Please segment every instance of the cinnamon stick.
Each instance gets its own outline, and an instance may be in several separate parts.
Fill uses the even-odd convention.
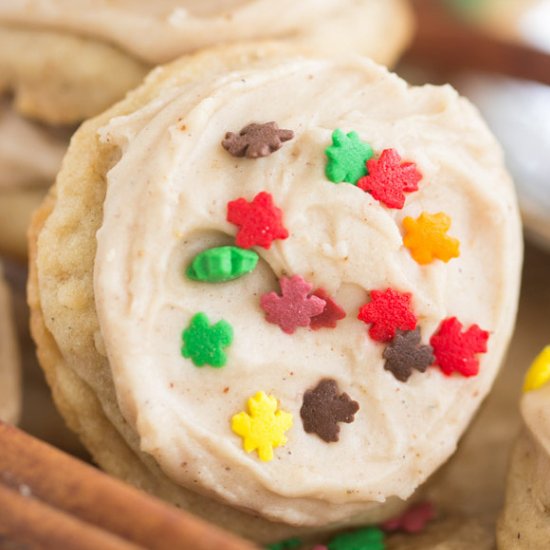
[[[109,532],[137,545],[152,549],[167,550],[253,550],[254,545],[146,494],[107,475],[32,437],[13,427],[0,422],[0,482],[12,488],[11,492],[27,486],[24,492],[30,493],[28,498],[20,497],[29,503],[36,499],[62,512],[74,516],[81,521]],[[5,515],[0,501],[1,516]]]
[[[23,547],[57,550],[61,549],[68,550],[139,550],[143,548],[77,519],[33,499],[26,498],[18,492],[0,484],[0,548]]]

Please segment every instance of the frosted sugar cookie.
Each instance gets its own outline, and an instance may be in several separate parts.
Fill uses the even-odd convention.
[[[55,187],[33,223],[30,295],[34,332],[43,366],[54,388],[59,405],[102,467],[179,505],[194,507],[211,519],[260,540],[275,539],[283,532],[376,522],[390,516],[450,456],[498,371],[514,323],[522,252],[519,218],[511,181],[504,170],[501,151],[472,106],[449,87],[413,88],[371,61],[354,56],[327,59],[295,55],[267,45],[209,51],[154,71],[142,86],[111,110],[85,124],[75,135]]]

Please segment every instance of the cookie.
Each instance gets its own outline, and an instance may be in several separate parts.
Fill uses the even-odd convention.
[[[215,49],[153,71],[143,86],[105,114],[84,124],[74,137],[53,192],[33,222],[30,294],[34,333],[42,363],[60,407],[102,467],[173,502],[193,507],[189,495],[211,496],[197,507],[204,514],[206,503],[226,511],[214,521],[259,540],[304,530],[322,531],[340,525],[376,523],[395,514],[400,506],[450,455],[496,375],[514,323],[521,263],[520,225],[512,184],[504,169],[501,151],[473,108],[449,87],[412,88],[371,61],[353,55],[327,59],[292,54],[286,49],[265,45]]]
[[[7,99],[0,100],[0,191],[28,186],[42,185],[46,182],[53,182],[58,171],[67,148],[70,135],[70,131],[50,128],[25,118],[15,112]]]
[[[96,114],[118,100],[130,89],[140,82],[147,70],[145,64],[130,58],[109,44],[78,36],[70,32],[65,33],[33,27],[15,26],[8,22],[0,14],[0,92],[13,94],[15,108],[23,115],[51,125],[71,125]]]
[[[0,420],[11,423],[16,423],[19,418],[21,405],[20,384],[19,355],[17,347],[15,330],[12,315],[9,291],[7,285],[4,280],[2,270],[0,264]]]
[[[273,4],[264,0],[208,1],[198,2],[175,0],[163,1],[162,5],[136,0],[94,2],[92,22],[88,1],[50,0],[46,2],[4,2],[0,7],[0,88],[13,91],[17,108],[21,112],[52,124],[74,123],[93,115],[110,106],[138,83],[150,67],[215,44],[267,39],[275,39],[320,52],[353,51],[370,56],[380,63],[393,64],[410,39],[412,31],[412,15],[407,0],[311,0],[296,2],[286,0],[277,3],[277,17],[273,16]]]
[[[497,533],[499,548],[516,550],[540,548],[545,548],[550,538],[550,523],[547,510],[550,506],[550,485],[548,473],[550,466],[550,423],[548,402],[550,397],[550,346],[547,346],[536,359],[527,375],[520,407],[524,425],[513,452],[508,478],[505,506],[499,522]]]
[[[54,129],[31,121],[17,114],[5,98],[0,104],[0,252],[21,259],[26,259],[26,232],[32,212],[44,198],[48,187],[52,184],[59,168],[69,142],[69,132],[64,129]]]

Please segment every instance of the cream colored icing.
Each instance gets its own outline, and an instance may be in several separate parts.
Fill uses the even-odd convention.
[[[39,184],[50,185],[54,180],[68,145],[68,140],[61,138],[50,131],[17,114],[9,105],[8,101],[0,102],[0,188],[6,188]]]
[[[31,25],[84,34],[114,43],[136,56],[151,63],[167,62],[182,54],[219,43],[272,38],[292,38],[328,52],[352,49],[372,56],[382,62],[394,57],[394,37],[401,32],[403,22],[394,20],[404,16],[404,0],[279,0],[275,3],[270,0],[12,0],[0,3],[0,22]]]
[[[114,118],[100,133],[102,140],[119,146],[122,156],[108,173],[103,224],[97,235],[94,285],[98,318],[122,413],[140,437],[141,449],[154,457],[164,472],[176,483],[280,522],[317,526],[360,515],[393,495],[405,499],[454,451],[457,441],[495,379],[515,318],[521,255],[520,225],[511,181],[504,171],[501,151],[471,105],[448,86],[414,88],[370,62],[359,58],[326,61],[295,58],[183,83],[174,78],[149,103],[131,114]],[[491,333],[488,353],[480,357],[480,374],[474,378],[446,377],[436,367],[415,375],[404,385],[383,369],[383,346],[367,337],[367,326],[356,319],[359,307],[368,301],[368,290],[390,288],[411,292],[425,342],[445,317],[456,316],[466,325],[476,323]],[[256,249],[262,258],[256,271],[243,278],[216,286],[192,281],[183,272],[195,254],[210,246],[232,243],[237,229],[226,221],[226,203],[241,196],[250,200],[260,191],[268,191],[282,209],[290,238],[274,242],[270,250]],[[418,192],[410,194],[403,210],[390,210],[353,185],[329,183],[324,174],[325,150],[335,129],[354,130],[376,150],[395,147],[405,159],[415,161],[424,176]],[[291,336],[265,321],[258,296],[278,288],[277,277],[297,273],[317,287],[324,287],[345,309],[348,315],[333,331],[300,329]],[[242,440],[231,431],[230,418],[245,408],[247,399],[260,390],[273,394],[295,419],[286,446],[276,449],[273,462],[262,462],[242,449]],[[329,376],[361,406],[352,424],[341,424],[340,442],[328,444],[303,430],[299,413],[304,392]],[[402,244],[402,219],[423,212],[445,212],[452,217],[451,235],[461,240],[460,258],[419,267]],[[181,335],[194,313],[205,312],[213,323],[225,318],[235,331],[226,366],[221,369],[197,368],[180,354]],[[269,157],[255,160],[233,158],[219,145],[226,131],[237,131],[251,121],[272,121],[295,131],[295,138]]]
[[[21,406],[20,383],[19,360],[17,349],[15,329],[11,313],[11,306],[9,292],[3,276],[2,266],[0,264],[0,420],[7,422],[14,423],[18,420]]]

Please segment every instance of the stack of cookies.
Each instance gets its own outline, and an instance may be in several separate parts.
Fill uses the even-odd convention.
[[[257,543],[285,549],[326,541],[329,549],[434,548],[441,542],[467,549],[482,539],[455,535],[468,530],[468,523],[452,516],[422,542],[414,537],[437,513],[431,504],[419,501],[420,489],[452,455],[497,376],[516,322],[523,248],[517,199],[499,146],[474,107],[449,86],[411,87],[384,66],[393,65],[412,36],[411,8],[404,0],[309,0],[275,3],[259,0],[143,2],[139,0],[9,0],[0,5],[0,40],[11,46],[0,54],[0,83],[5,92],[0,172],[6,195],[31,195],[22,218],[56,178],[30,223],[28,298],[37,353],[59,411],[103,470]],[[24,257],[25,246],[14,249],[11,238],[1,248]]]

